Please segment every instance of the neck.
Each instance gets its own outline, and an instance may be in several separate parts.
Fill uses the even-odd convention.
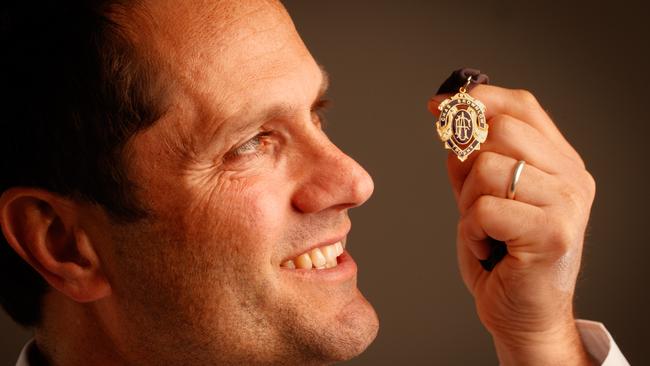
[[[105,317],[98,310],[98,306],[93,303],[84,304],[75,302],[62,295],[57,291],[50,291],[45,297],[43,303],[44,314],[42,324],[36,329],[35,336],[36,345],[47,365],[58,366],[97,365],[95,366],[124,365],[130,364],[125,358],[121,357],[120,346],[116,341],[117,337],[111,335],[107,330]]]

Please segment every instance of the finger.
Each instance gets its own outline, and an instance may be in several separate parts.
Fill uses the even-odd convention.
[[[547,232],[547,215],[541,208],[518,201],[485,195],[477,199],[461,218],[458,227],[458,235],[461,245],[466,245],[477,259],[485,259],[489,249],[488,237],[505,242],[508,246],[508,256],[528,260],[532,256],[544,256],[547,249],[544,244],[549,245],[550,240],[546,240]],[[539,243],[534,246],[532,242]]]
[[[546,139],[536,130],[529,125],[517,119],[507,115],[497,115],[490,121],[490,133],[485,143],[481,145],[481,152],[491,151],[511,157],[517,160],[523,160],[549,174],[558,175],[567,170],[570,165],[575,165],[574,161],[569,159],[558,151],[555,146]],[[449,162],[450,174],[459,175],[451,180],[457,183],[463,181],[473,166],[474,158],[465,163],[461,163],[454,155],[450,153]]]
[[[450,94],[444,93],[446,94],[439,94],[435,95],[428,100],[427,107],[430,112],[437,118],[439,118],[441,112],[438,108],[441,103],[445,100],[452,97],[451,96],[454,94]]]
[[[514,169],[518,160],[493,152],[482,152],[474,163],[470,172],[462,186],[458,202],[459,213],[463,216],[479,197],[486,195],[505,198],[513,177]],[[523,169],[516,189],[515,199],[528,204],[541,207],[553,204],[558,200],[556,192],[561,192],[561,183],[557,178],[542,171],[530,164],[526,164]]]
[[[538,131],[523,121],[508,115],[495,115],[490,122],[490,136],[480,148],[484,151],[494,151],[514,158],[518,160],[523,160],[533,165],[550,174],[558,174],[566,170],[566,166],[575,166],[575,162],[559,151],[556,146],[546,138]]]
[[[527,164],[532,165],[549,174],[559,175],[570,167],[575,167],[576,163],[559,152],[556,147],[536,130],[529,125],[517,119],[507,115],[498,115],[493,117],[490,123],[489,135],[485,143],[481,145],[481,152],[470,155],[470,159],[460,162],[452,152],[448,157],[448,171],[454,192],[458,195],[464,181],[471,170],[478,154],[479,156],[484,152],[494,152],[520,160],[524,160]]]
[[[471,170],[471,167],[477,158],[482,152],[473,153],[462,163],[453,152],[450,152],[447,157],[447,170],[449,179],[455,199],[458,202],[464,181]]]
[[[487,253],[483,256],[478,256],[469,249],[468,245],[465,244],[464,239],[457,235],[457,257],[459,266],[461,269],[461,275],[466,286],[472,295],[474,296],[477,285],[477,280],[486,273],[480,264],[480,260],[486,259],[488,255]]]
[[[529,92],[521,90],[510,89],[489,85],[477,85],[470,93],[473,97],[480,100],[486,107],[485,115],[487,119],[499,114],[507,114],[526,122],[538,130],[545,136],[556,143],[561,144],[568,144],[557,128],[539,104],[534,96]],[[439,116],[439,112],[438,107],[441,102],[450,97],[449,93],[432,97],[429,101],[428,108],[434,115]]]
[[[562,153],[584,165],[583,161],[575,150],[564,137],[548,115],[539,104],[535,97],[529,91],[508,89],[490,85],[477,85],[470,94],[481,101],[486,107],[486,119],[490,119],[494,115],[504,114],[512,116],[529,124],[547,138],[560,149]],[[438,106],[444,100],[450,96],[447,94],[445,95],[437,95],[430,99],[428,106],[429,110],[436,116],[439,116]]]

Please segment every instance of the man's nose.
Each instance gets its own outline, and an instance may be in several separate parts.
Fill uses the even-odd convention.
[[[343,152],[326,137],[316,146],[312,146],[302,161],[296,161],[298,174],[301,178],[292,199],[292,204],[295,209],[303,213],[314,213],[328,209],[343,210],[361,205],[370,197],[374,189],[374,183],[369,174],[354,160]]]

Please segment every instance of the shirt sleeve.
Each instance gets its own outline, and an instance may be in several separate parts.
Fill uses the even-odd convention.
[[[576,324],[582,341],[586,351],[598,365],[605,366],[628,366],[630,365],[618,347],[610,334],[602,323],[585,320],[576,320]]]

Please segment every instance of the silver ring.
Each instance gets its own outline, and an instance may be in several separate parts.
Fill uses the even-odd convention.
[[[525,161],[523,160],[519,160],[521,161],[518,161],[514,169],[512,180],[507,193],[507,198],[509,199],[513,199],[514,201],[516,191],[516,187],[519,181],[522,172],[525,165]]]

